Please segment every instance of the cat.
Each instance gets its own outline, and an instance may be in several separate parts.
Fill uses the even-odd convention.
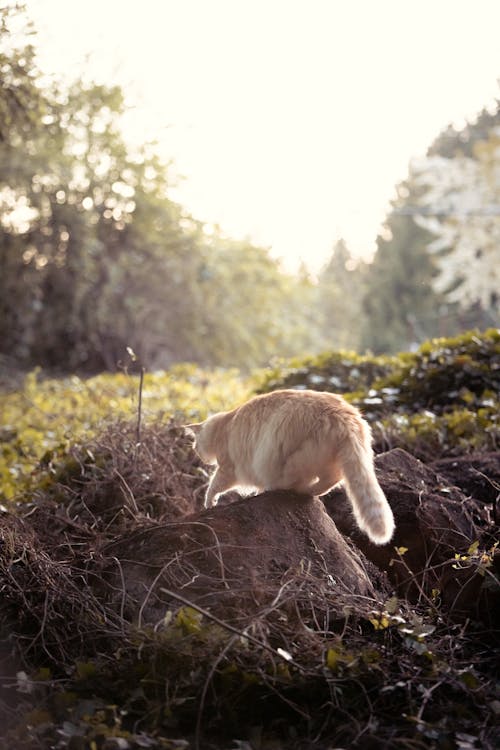
[[[219,495],[235,487],[263,490],[288,490],[319,497],[343,480],[358,525],[376,545],[386,544],[394,533],[394,520],[391,508],[374,473],[371,429],[357,408],[349,404],[342,396],[326,392],[284,389],[257,396],[231,411],[216,413],[203,422],[185,426],[194,434],[196,451],[204,462],[218,466],[209,481],[204,504],[206,508],[216,505]]]

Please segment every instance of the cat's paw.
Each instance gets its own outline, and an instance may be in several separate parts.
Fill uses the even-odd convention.
[[[212,498],[205,498],[204,504],[204,508],[207,509],[211,508],[216,506],[218,502],[218,495],[216,498],[215,496]]]

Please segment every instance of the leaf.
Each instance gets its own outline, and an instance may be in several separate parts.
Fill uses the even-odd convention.
[[[38,708],[36,708],[29,712],[26,717],[27,722],[32,726],[36,727],[42,725],[49,724],[53,723],[54,719],[48,711]]]
[[[396,613],[399,607],[399,601],[397,597],[396,596],[392,596],[385,602],[384,607],[386,612],[391,615]]]
[[[127,346],[126,349],[127,352],[130,357],[132,362],[136,362],[138,358],[137,357],[137,356],[133,350],[130,346]]]
[[[470,671],[464,670],[460,675],[460,679],[468,688],[473,690],[477,688],[479,684],[476,676]]]
[[[340,656],[339,652],[332,648],[328,648],[326,656],[326,664],[328,668],[332,671],[336,669],[339,663],[339,656]]]
[[[477,552],[479,545],[479,540],[477,540],[473,542],[468,549],[468,553],[469,555],[473,555]]]
[[[34,680],[41,681],[46,681],[50,680],[52,676],[50,668],[46,667],[42,667],[37,671],[33,677]]]
[[[33,685],[31,680],[25,671],[19,671],[16,673],[17,683],[17,691],[23,693],[30,694],[33,690]]]
[[[381,615],[380,618],[374,618],[369,620],[373,625],[376,630],[386,629],[392,624],[389,618],[384,615]]]
[[[186,606],[179,609],[175,619],[175,624],[181,627],[188,633],[199,633],[201,629],[202,614],[192,607]]]
[[[417,654],[422,655],[428,652],[428,646],[423,642],[419,641],[412,638],[405,638],[405,643],[409,648],[417,653]]]
[[[79,679],[85,680],[94,677],[97,671],[94,663],[90,662],[76,662],[76,673]]]

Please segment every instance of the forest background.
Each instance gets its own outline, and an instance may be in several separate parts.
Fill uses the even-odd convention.
[[[245,369],[269,364],[276,358],[336,349],[383,353],[414,348],[423,340],[475,327],[482,329],[499,324],[500,194],[500,100],[460,130],[449,126],[430,144],[426,157],[410,164],[407,178],[398,186],[371,263],[355,258],[341,237],[334,242],[330,259],[316,276],[304,268],[292,275],[261,246],[228,237],[198,220],[169,198],[170,167],[160,159],[153,143],[138,149],[127,144],[119,125],[126,106],[122,89],[75,80],[71,86],[47,80],[37,67],[36,37],[24,5],[10,2],[0,10],[0,302],[0,356],[6,364],[27,369],[37,366],[56,372],[92,373],[117,369],[129,346],[148,369],[160,369],[185,360],[205,366],[234,366]]]

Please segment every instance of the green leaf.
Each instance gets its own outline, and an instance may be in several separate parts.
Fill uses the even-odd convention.
[[[175,624],[183,629],[187,633],[199,633],[201,629],[202,614],[195,609],[189,606],[185,606],[178,610],[175,620]]]
[[[76,662],[76,673],[79,679],[85,680],[91,678],[95,676],[97,671],[95,663],[90,662]]]
[[[338,651],[332,648],[328,648],[326,655],[326,664],[329,669],[333,671],[337,669],[339,663],[339,659],[340,655]]]
[[[477,540],[473,542],[468,549],[468,553],[469,555],[473,555],[477,552],[479,545],[479,540]]]
[[[389,614],[394,614],[398,611],[399,605],[399,601],[396,596],[392,596],[385,602],[384,607],[385,611]]]

